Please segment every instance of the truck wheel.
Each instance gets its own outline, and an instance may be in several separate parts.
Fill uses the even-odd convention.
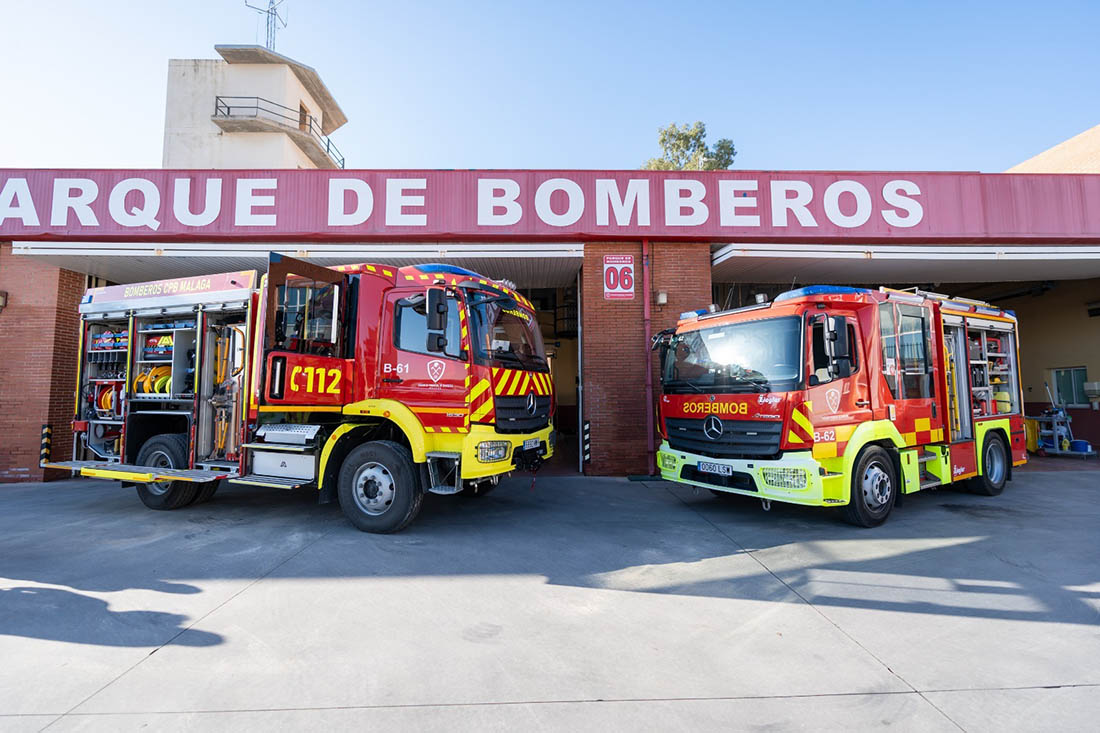
[[[1003,438],[999,434],[992,432],[987,434],[984,440],[982,450],[982,474],[970,480],[969,487],[974,493],[990,496],[995,496],[1002,493],[1007,481],[1008,471],[1008,461],[1007,452]]]
[[[216,480],[214,481],[206,482],[198,485],[198,491],[195,499],[193,503],[198,504],[203,503],[211,499],[218,489],[220,482]]]
[[[366,443],[353,449],[342,463],[338,478],[338,499],[345,516],[361,531],[376,533],[390,533],[402,530],[414,519],[420,510],[424,494],[409,451],[404,447],[391,441],[380,440]]]
[[[137,485],[137,492],[140,499],[146,507],[156,510],[169,510],[181,508],[193,502],[198,494],[199,486],[192,482],[182,481],[163,481],[154,483]],[[138,454],[136,461],[138,465],[166,468],[186,468],[188,464],[186,457],[188,442],[183,434],[166,434],[153,437],[144,444]]]
[[[870,446],[861,453],[855,464],[852,480],[849,504],[844,507],[845,517],[848,522],[857,526],[870,527],[878,526],[884,522],[893,508],[897,497],[898,485],[893,463],[888,453],[879,446]]]

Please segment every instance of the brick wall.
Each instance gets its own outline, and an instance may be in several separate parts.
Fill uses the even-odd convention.
[[[645,359],[651,359],[655,398],[659,391],[657,359],[650,354],[644,331],[643,302],[642,246],[640,242],[627,243],[586,243],[582,276],[582,322],[585,418],[591,422],[592,460],[587,472],[599,475],[648,473],[646,414],[654,407],[645,403]],[[674,325],[682,311],[708,306],[711,297],[710,248],[706,243],[679,244],[650,242],[652,294],[665,290],[669,301],[663,306],[651,305],[651,334]],[[605,300],[603,293],[603,258],[605,254],[629,254],[635,257],[636,284],[634,300]]]
[[[77,309],[84,285],[83,275],[55,267],[29,258],[12,255],[10,243],[0,243],[0,290],[8,293],[8,305],[0,314],[0,474],[0,482],[41,480],[44,472],[38,468],[41,424],[49,422],[54,426],[54,459],[70,458],[72,436],[69,424],[72,418],[77,348]],[[68,475],[54,471],[45,479]]]

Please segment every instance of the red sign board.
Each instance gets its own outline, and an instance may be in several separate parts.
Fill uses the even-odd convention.
[[[604,298],[611,300],[629,300],[634,298],[634,260],[633,255],[604,255],[603,262]]]
[[[129,241],[408,241],[412,240],[531,241],[635,240],[640,239],[753,242],[1100,243],[1100,175],[1037,175],[922,172],[674,171],[210,170],[0,170],[0,240]]]

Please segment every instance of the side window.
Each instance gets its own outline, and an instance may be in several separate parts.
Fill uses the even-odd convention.
[[[1084,386],[1087,380],[1086,367],[1068,367],[1053,369],[1055,390],[1054,397],[1059,404],[1069,406],[1087,406],[1089,403]]]
[[[824,328],[823,320],[819,318],[812,324],[811,337],[812,359],[812,368],[811,373],[816,376],[819,384],[823,384],[833,380],[828,369],[829,361],[825,351]],[[847,326],[850,351],[851,373],[857,372],[859,367],[859,345],[856,339],[856,332],[852,323],[848,322]]]
[[[341,334],[337,316],[340,303],[339,286],[330,283],[307,281],[296,281],[278,288],[276,323],[276,347],[285,350],[330,356],[337,356]]]
[[[897,353],[897,341],[893,307],[893,303],[883,303],[879,305],[880,327],[880,333],[882,348],[882,360],[884,376],[891,393],[895,400],[899,398],[897,379],[898,368]]]
[[[902,391],[905,399],[933,397],[933,382],[929,367],[929,331],[926,311],[922,308],[907,306],[900,306],[899,338],[900,370],[903,378]]]
[[[427,348],[426,300],[421,296],[416,302],[399,301],[395,313],[395,346],[399,349],[410,352],[433,355]],[[459,358],[461,350],[461,341],[459,309],[461,305],[455,298],[448,298],[449,312],[445,334],[447,343],[443,356]]]

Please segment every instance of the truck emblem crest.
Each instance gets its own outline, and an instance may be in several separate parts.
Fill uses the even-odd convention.
[[[838,411],[840,404],[840,399],[841,395],[839,390],[835,389],[830,389],[826,391],[826,403],[832,413],[836,413]]]
[[[442,377],[445,369],[445,363],[440,360],[434,360],[427,363],[427,369],[428,375],[434,383],[438,383]]]
[[[704,420],[703,427],[703,432],[706,437],[711,440],[718,440],[722,436],[724,428],[723,424],[720,418],[715,415],[710,415]]]
[[[525,407],[526,411],[529,415],[534,416],[537,408],[536,399],[534,393],[528,393]]]

